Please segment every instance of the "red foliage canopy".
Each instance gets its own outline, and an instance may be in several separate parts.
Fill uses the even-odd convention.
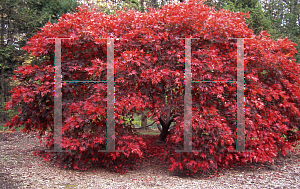
[[[46,38],[72,38],[62,42],[62,70],[63,80],[106,80],[107,47],[105,38],[122,38],[114,41],[116,149],[124,152],[103,153],[96,150],[105,149],[106,127],[106,84],[101,83],[85,84],[64,83],[62,88],[63,100],[63,148],[72,150],[72,152],[63,154],[47,153],[43,155],[46,160],[55,158],[63,166],[85,169],[91,161],[97,161],[116,169],[132,165],[137,159],[141,158],[146,144],[141,137],[126,132],[125,118],[132,112],[151,110],[150,115],[156,120],[165,114],[165,106],[174,105],[171,114],[180,114],[167,139],[169,149],[164,155],[169,161],[173,171],[176,167],[186,168],[194,172],[220,166],[228,166],[237,163],[272,161],[280,149],[285,155],[287,149],[291,149],[292,143],[283,139],[283,134],[299,125],[300,79],[300,69],[292,55],[296,54],[295,44],[286,39],[272,40],[265,31],[256,37],[246,25],[242,13],[234,13],[224,10],[217,12],[197,1],[190,1],[186,4],[166,5],[161,9],[143,13],[134,11],[120,12],[115,15],[107,15],[96,12],[89,12],[84,8],[80,8],[78,13],[63,15],[56,24],[46,24],[38,34],[32,37],[24,49],[36,56],[45,57],[45,61],[39,66],[22,66],[16,73],[16,78],[23,84],[13,89],[12,100],[6,105],[8,109],[21,103],[21,111],[6,124],[11,128],[25,125],[24,132],[38,131],[42,137],[47,129],[53,129],[54,87],[54,41]],[[184,40],[176,38],[199,38],[192,40],[192,80],[226,81],[237,80],[237,58],[236,41],[228,38],[254,38],[245,40],[245,122],[246,149],[253,152],[244,152],[228,153],[228,150],[234,150],[236,143],[236,83],[193,83],[192,91],[193,99],[193,149],[203,151],[191,153],[174,153],[174,147],[183,146],[184,75],[185,63]],[[53,130],[46,137],[48,147],[53,147]]]

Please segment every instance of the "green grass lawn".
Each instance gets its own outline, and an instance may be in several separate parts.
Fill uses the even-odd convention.
[[[6,130],[8,128],[4,128],[2,124],[0,124],[0,131]]]
[[[138,135],[159,135],[160,134],[158,130],[157,131],[149,130],[150,131],[145,130],[139,131],[138,130],[136,131]]]

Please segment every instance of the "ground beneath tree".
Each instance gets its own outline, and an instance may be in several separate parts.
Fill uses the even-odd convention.
[[[123,175],[96,166],[86,171],[82,171],[58,168],[49,162],[45,162],[41,157],[32,155],[33,151],[43,150],[47,148],[42,146],[36,136],[17,132],[12,133],[6,132],[0,132],[0,188],[96,188],[200,188],[205,188],[209,187],[220,188],[300,188],[300,155],[296,155],[290,152],[284,157],[280,155],[274,165],[254,163],[243,166],[239,166],[229,169],[213,171],[192,176],[187,176],[178,172],[169,172],[165,163],[160,161],[154,154],[149,153],[142,163],[139,164],[140,168],[131,171]],[[163,146],[158,147],[152,146],[148,148],[156,148],[149,151],[157,153],[163,150]],[[155,138],[148,137],[153,141]]]

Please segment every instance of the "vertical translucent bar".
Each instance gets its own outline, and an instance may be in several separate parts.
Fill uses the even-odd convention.
[[[186,38],[185,41],[185,87],[184,106],[184,151],[187,152],[191,152],[192,150],[192,104],[191,85],[191,38]]]
[[[245,121],[244,102],[244,39],[239,38],[238,40],[237,38],[237,143],[236,150],[241,152],[246,150],[245,149]]]
[[[109,152],[114,152],[115,150],[115,128],[114,109],[114,39],[108,37],[107,42],[107,146],[106,150]]]
[[[54,108],[54,152],[62,152],[62,148],[58,145],[62,143],[62,102],[61,87],[62,89],[61,82],[62,84],[61,77],[61,39],[59,38],[55,38],[55,89]]]

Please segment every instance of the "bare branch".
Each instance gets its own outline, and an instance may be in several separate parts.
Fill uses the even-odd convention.
[[[167,108],[167,115],[166,122],[168,122],[170,120],[171,108],[169,105]]]
[[[67,0],[64,1],[67,3],[74,13],[76,12],[72,7]]]
[[[169,123],[170,125],[172,121],[173,122],[176,117],[181,116],[179,115],[181,114],[177,113],[173,115],[169,121]]]
[[[154,121],[154,122],[148,125],[141,127],[137,128],[133,128],[133,130],[137,129],[141,129],[147,127],[148,127],[154,124],[156,121]]]

